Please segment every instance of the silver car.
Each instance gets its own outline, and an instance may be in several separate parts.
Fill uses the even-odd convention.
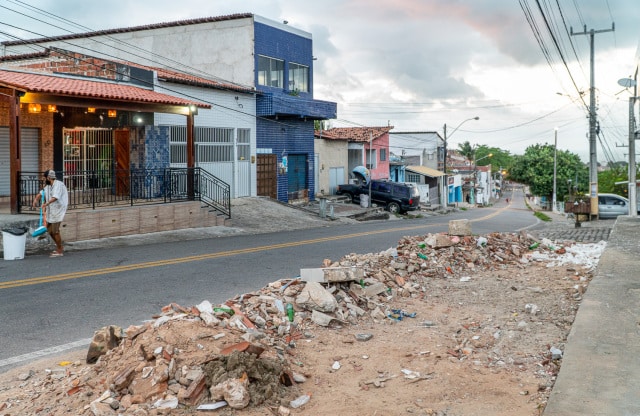
[[[598,194],[598,218],[615,218],[620,215],[628,215],[629,211],[629,201],[627,198],[614,194]]]

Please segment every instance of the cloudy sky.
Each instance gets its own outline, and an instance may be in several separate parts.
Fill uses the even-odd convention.
[[[393,125],[396,132],[419,131],[438,131],[442,136],[445,123],[449,133],[449,148],[456,148],[460,142],[498,147],[520,155],[530,145],[554,142],[554,132],[557,127],[558,148],[576,153],[587,163],[589,159],[588,117],[590,66],[590,36],[579,34],[585,30],[604,31],[595,35],[595,82],[600,135],[596,154],[600,162],[627,159],[629,99],[634,89],[625,90],[616,81],[632,76],[637,68],[640,36],[640,7],[637,0],[184,0],[112,0],[108,2],[65,0],[44,0],[32,1],[0,0],[0,40],[35,37],[21,28],[48,35],[131,26],[193,18],[250,12],[276,21],[287,20],[289,25],[312,33],[314,42],[314,98],[338,102],[338,119],[331,122],[333,127]],[[413,153],[421,147],[420,143],[405,142],[390,151]],[[67,20],[57,20],[26,6],[32,6]],[[477,116],[479,120],[464,121]],[[615,21],[615,31],[609,31]]]

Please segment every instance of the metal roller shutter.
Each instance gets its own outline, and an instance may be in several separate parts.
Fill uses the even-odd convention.
[[[21,159],[22,171],[36,172],[39,171],[39,156],[38,147],[39,129],[35,128],[21,128]],[[10,169],[9,146],[9,127],[0,127],[0,196],[10,196]]]

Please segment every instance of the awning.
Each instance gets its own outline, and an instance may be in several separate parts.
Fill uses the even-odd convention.
[[[442,172],[428,167],[422,166],[407,166],[405,170],[409,171],[434,178],[445,176],[446,175]]]
[[[35,102],[43,104],[51,104],[75,106],[90,106],[111,108],[120,110],[139,111],[162,112],[187,115],[191,105],[202,108],[211,108],[210,104],[165,94],[128,84],[95,80],[88,80],[50,74],[38,74],[0,69],[0,86],[24,92],[20,102]]]

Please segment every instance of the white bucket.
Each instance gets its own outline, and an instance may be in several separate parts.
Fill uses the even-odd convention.
[[[361,194],[360,197],[360,205],[362,208],[366,208],[369,207],[369,195],[365,194]]]
[[[11,260],[22,259],[24,258],[26,241],[26,233],[18,236],[4,231],[2,232],[3,242],[4,260]]]

